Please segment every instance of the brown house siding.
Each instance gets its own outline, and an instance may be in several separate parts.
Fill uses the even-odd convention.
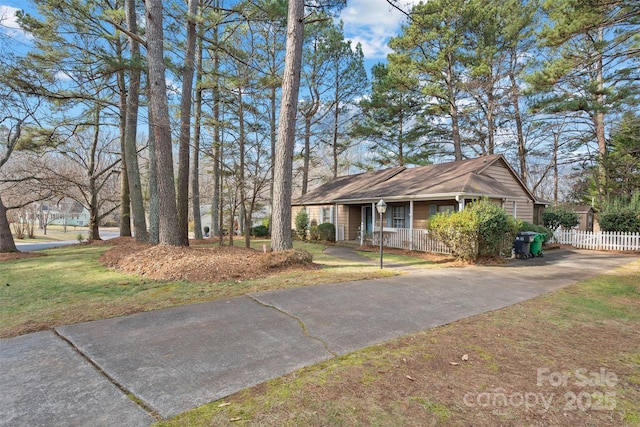
[[[516,203],[516,211],[514,216],[514,199],[507,199],[504,204],[503,207],[507,214],[515,217],[520,220],[532,223],[534,218],[534,207],[533,203],[527,203],[527,201],[519,200],[515,201]]]
[[[345,231],[345,239],[350,240],[354,240],[358,238],[358,230],[361,225],[361,217],[362,215],[360,206],[348,206],[348,225]]]
[[[291,226],[292,230],[296,229],[295,221],[296,217],[300,211],[306,209],[308,214],[309,220],[310,225],[318,225],[322,223],[321,212],[322,214],[321,208],[332,208],[334,205],[315,205],[303,206],[297,205],[299,206],[292,206],[292,219]]]
[[[413,225],[414,229],[426,229],[427,220],[429,215],[429,202],[414,202],[413,219]]]
[[[513,176],[506,166],[501,162],[496,162],[486,169],[483,173],[483,175],[491,176],[507,188],[517,194],[521,196],[524,200],[517,200],[510,198],[506,199],[503,206],[507,214],[514,216],[521,220],[529,222],[533,222],[534,216],[534,208],[533,203],[529,201],[529,197],[527,193]],[[516,203],[515,216],[513,202],[515,201]]]

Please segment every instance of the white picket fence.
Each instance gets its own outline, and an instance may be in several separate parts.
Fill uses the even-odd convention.
[[[450,249],[443,243],[431,237],[426,229],[416,229],[412,230],[405,228],[397,228],[383,227],[383,246],[386,247],[436,253],[445,254],[451,254]],[[379,245],[379,229],[376,229],[372,235],[373,239],[373,245]]]
[[[606,232],[594,232],[574,230],[557,230],[554,234],[553,239],[554,243],[570,245],[580,249],[623,251],[635,251],[640,250],[640,233]]]

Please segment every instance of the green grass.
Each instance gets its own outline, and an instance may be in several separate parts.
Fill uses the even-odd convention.
[[[57,225],[49,225],[47,228],[47,234],[45,235],[43,230],[36,227],[34,231],[34,237],[30,238],[18,239],[14,237],[15,243],[41,243],[46,242],[69,241],[73,241],[77,240],[77,237],[80,233],[85,239],[89,233],[87,227],[67,226],[67,231],[65,234],[63,226]]]
[[[323,253],[324,245],[296,243],[296,247],[306,249],[314,255],[314,262],[323,264],[324,268],[318,270],[288,272],[260,279],[241,281],[233,280],[214,283],[171,281],[154,281],[110,269],[103,266],[97,259],[110,247],[106,245],[86,246],[73,246],[42,251],[48,256],[0,262],[0,337],[7,337],[51,328],[56,326],[111,317],[172,306],[238,296],[252,292],[380,277],[393,274],[389,271],[380,271],[374,266],[365,263],[357,264],[331,257]],[[252,241],[252,245],[259,249],[269,241]]]
[[[408,266],[426,268],[430,268],[436,265],[433,261],[429,261],[418,257],[387,252],[383,252],[383,266],[386,264],[393,264],[401,266]],[[358,251],[357,253],[370,259],[379,261],[380,257],[379,252],[363,251]]]
[[[563,316],[570,315],[577,319],[587,318],[604,320],[611,319],[625,319],[635,321],[640,321],[640,312],[627,304],[626,301],[640,298],[639,274],[630,274],[628,275],[604,275],[589,279],[583,282],[579,292],[566,291],[557,296],[563,308],[561,312]]]

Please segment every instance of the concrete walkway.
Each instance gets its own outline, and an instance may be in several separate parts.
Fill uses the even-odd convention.
[[[0,426],[116,425],[143,426],[153,424],[155,417],[168,418],[202,404],[222,398],[242,389],[324,360],[394,338],[514,304],[636,260],[637,256],[595,252],[562,250],[548,253],[544,258],[512,261],[503,266],[475,266],[429,270],[410,268],[402,275],[381,279],[255,293],[242,297],[160,310],[128,316],[61,327],[55,330],[0,340]],[[368,260],[345,248],[335,247],[327,251],[358,263]],[[127,393],[136,397],[137,403],[128,398]]]

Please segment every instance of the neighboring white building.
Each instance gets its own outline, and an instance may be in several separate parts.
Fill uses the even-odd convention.
[[[90,218],[89,211],[78,202],[68,199],[64,199],[56,203],[50,203],[44,202],[40,207],[40,217],[42,221],[49,225],[88,226]]]

